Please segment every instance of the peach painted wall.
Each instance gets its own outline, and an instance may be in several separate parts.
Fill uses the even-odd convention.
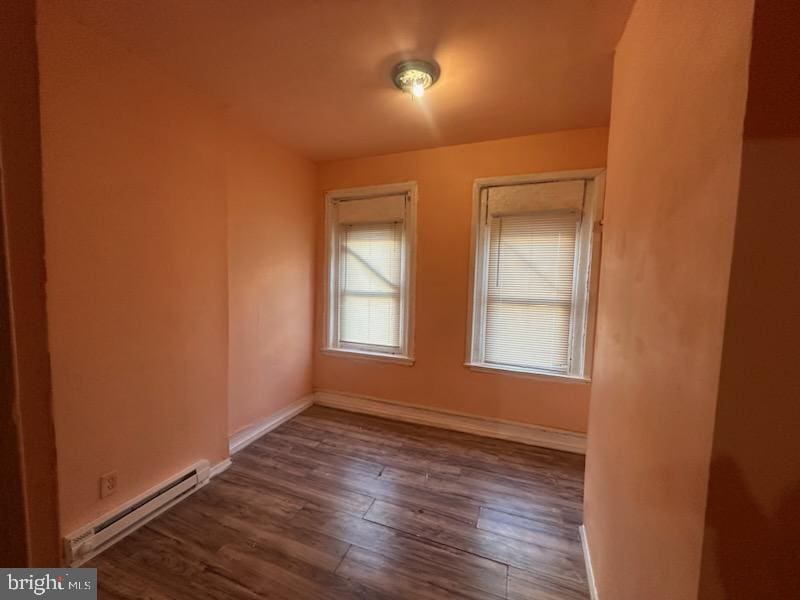
[[[56,2],[41,2],[39,16],[49,319],[63,533],[67,533],[203,457],[215,464],[228,456],[228,434],[270,415],[310,391],[313,329],[314,164],[282,149],[199,94],[66,16]],[[103,501],[98,498],[98,476],[110,470],[119,470],[119,492]]]
[[[314,168],[312,163],[277,147],[256,133],[240,127],[230,132],[227,158],[229,317],[230,328],[229,385],[229,433],[233,433],[269,416],[286,405],[311,392],[313,322],[314,202]]]
[[[586,431],[590,385],[533,379],[510,375],[473,372],[465,367],[473,183],[476,178],[598,167],[606,165],[607,129],[599,128],[552,133],[318,164],[317,220],[318,224],[317,313],[314,383],[315,388],[411,403],[424,406],[575,431]],[[415,363],[412,367],[323,355],[319,351],[322,346],[324,287],[323,223],[325,190],[408,181],[418,181],[418,204],[416,290]]]
[[[196,460],[205,458],[216,464],[227,456],[229,425],[233,430],[266,416],[309,391],[313,303],[313,164],[278,148],[225,113],[221,108],[63,14],[57,3],[42,2],[39,11],[48,297],[62,524],[65,533],[120,504]],[[119,470],[119,492],[103,501],[98,498],[98,477],[109,470]]]
[[[65,534],[203,457],[215,464],[227,457],[227,290],[225,168],[222,131],[215,108],[148,65],[61,14],[57,3],[40,3],[39,22],[47,287],[62,529]],[[100,501],[98,477],[111,469],[120,472],[118,493]]]
[[[739,178],[752,12],[752,0],[684,0],[638,0],[616,52],[609,145],[607,189],[594,380],[592,385],[585,493],[585,520],[599,594],[603,600],[689,600],[697,597],[708,478]]]

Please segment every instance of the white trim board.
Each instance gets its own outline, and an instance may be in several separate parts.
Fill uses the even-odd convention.
[[[571,378],[578,381],[591,379],[597,292],[602,229],[602,220],[605,185],[605,168],[589,169],[522,175],[481,178],[475,180],[473,186],[468,307],[466,346],[466,365],[475,371],[492,367],[485,361],[487,284],[491,220],[490,193],[509,193],[512,187],[524,185],[570,185],[577,181],[582,181],[583,192],[581,198],[576,242],[573,287],[573,303],[570,319],[568,369],[561,381]],[[543,376],[548,374],[520,368],[516,373]],[[535,211],[535,203],[531,204],[529,195],[523,208]],[[573,205],[579,193],[573,190]],[[516,206],[511,213],[518,211]]]
[[[591,557],[588,539],[585,524],[582,524],[579,528],[580,536],[587,574],[588,584],[592,600],[599,600]]]
[[[376,360],[384,351],[390,353],[383,360],[393,359],[398,362],[413,363],[414,351],[415,290],[416,272],[418,188],[416,180],[389,184],[325,191],[325,232],[324,307],[324,342],[323,353],[339,350],[349,351],[350,356],[362,353],[362,358]],[[377,201],[388,196],[405,196],[402,220],[403,234],[400,274],[400,342],[396,355],[391,355],[393,348],[346,343],[340,339],[338,317],[340,232],[339,209],[350,201],[367,200]],[[373,214],[355,222],[368,222],[377,219],[382,222],[384,217]],[[397,217],[388,217],[394,221]]]
[[[290,419],[313,404],[312,395],[307,395],[271,415],[265,419],[254,424],[230,436],[229,441],[229,453],[232,455],[241,450],[254,441],[266,433],[274,429],[286,421]]]
[[[227,458],[210,468],[210,479],[222,473],[228,469],[232,464],[231,458]]]
[[[396,420],[452,430],[580,454],[586,454],[586,438],[584,434],[495,419],[440,410],[388,400],[350,395],[330,391],[320,390],[313,393],[313,403],[352,412],[368,414]]]

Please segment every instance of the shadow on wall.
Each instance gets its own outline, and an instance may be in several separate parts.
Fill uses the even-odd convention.
[[[708,503],[708,525],[712,531],[712,552],[715,557],[716,567],[727,600],[786,600],[797,597],[800,586],[800,528],[797,521],[800,516],[800,479],[787,489],[775,513],[770,516],[765,513],[749,489],[738,464],[728,456],[712,461],[713,484],[709,490]]]

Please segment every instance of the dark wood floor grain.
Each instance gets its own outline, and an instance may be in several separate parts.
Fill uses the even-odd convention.
[[[578,531],[581,520],[583,458],[576,455],[349,413],[315,406],[258,440],[233,458],[233,466],[205,487],[87,564],[98,569],[101,598],[170,600],[231,599],[439,599],[584,600],[589,597]]]

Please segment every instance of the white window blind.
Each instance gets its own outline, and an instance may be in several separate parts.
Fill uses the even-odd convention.
[[[329,192],[327,196],[326,228],[328,269],[327,336],[325,350],[333,352],[360,353],[410,364],[411,358],[410,330],[412,325],[411,297],[414,277],[413,264],[416,186],[412,183]]]
[[[596,173],[582,179],[571,174],[563,180],[553,180],[520,182],[520,177],[487,179],[482,186],[476,186],[476,205],[472,315],[468,362],[472,367],[539,373],[583,379],[592,363],[586,351],[591,343],[590,320],[593,308],[590,297],[594,223],[602,210],[602,178]]]
[[[354,344],[383,347],[390,351],[399,351],[401,343],[401,295],[402,223],[398,222],[350,224],[341,225],[339,257],[340,273],[339,328],[339,341],[344,344]]]
[[[575,211],[548,211],[525,215],[492,217],[490,221],[485,325],[484,362],[495,364],[567,373],[569,361],[576,241],[580,215]]]

